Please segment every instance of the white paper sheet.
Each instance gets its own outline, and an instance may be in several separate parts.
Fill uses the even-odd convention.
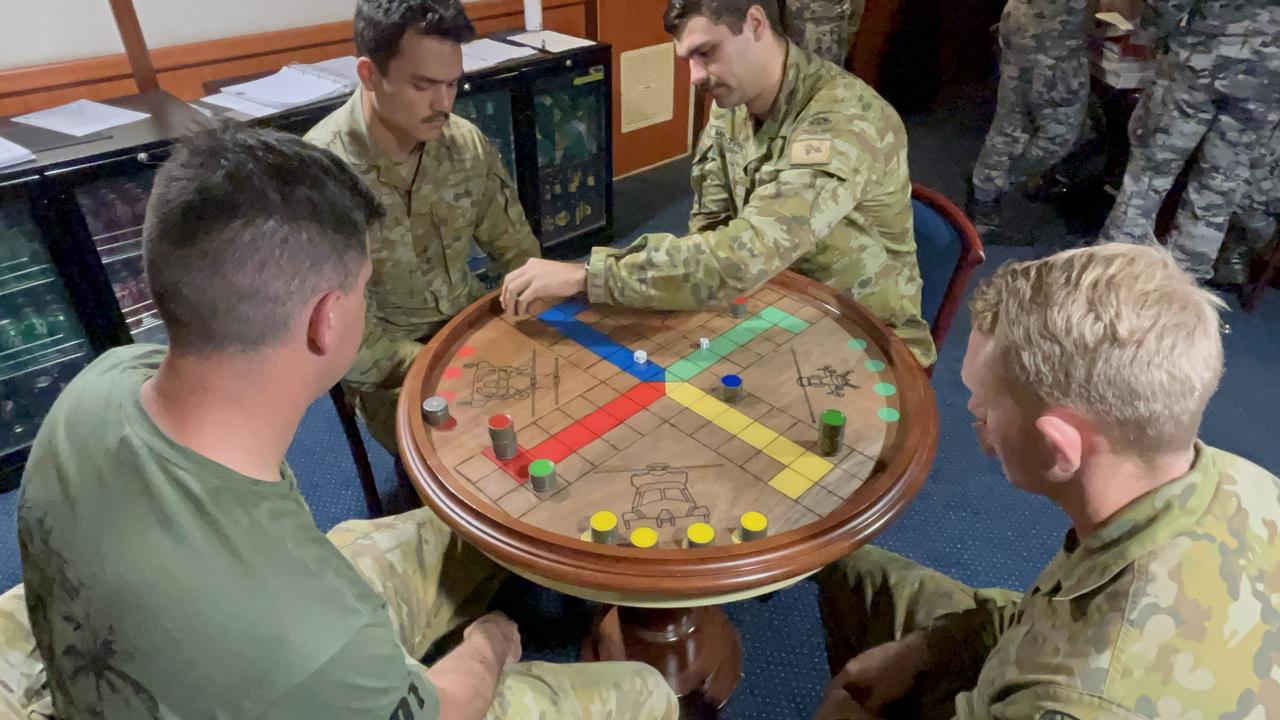
[[[343,84],[314,75],[297,68],[286,66],[276,73],[260,79],[223,88],[223,93],[246,99],[257,104],[283,109],[306,104],[330,97],[335,97],[350,90]]]
[[[279,109],[259,104],[243,98],[223,93],[202,98],[203,102],[240,112],[252,118],[262,117],[279,111]]]
[[[464,72],[471,72],[503,62],[536,54],[536,50],[528,47],[511,45],[485,38],[465,43],[462,47],[464,66]]]
[[[148,118],[149,114],[120,108],[87,100],[78,100],[61,106],[12,118],[13,121],[79,137]]]
[[[536,32],[528,32],[510,36],[508,39],[513,42],[518,42],[536,48],[550,52],[560,52],[595,44],[594,41],[564,34],[553,31],[544,30]]]
[[[18,164],[32,160],[36,158],[35,154],[23,147],[4,138],[0,137],[0,167],[5,167]]]
[[[357,60],[356,56],[346,56],[315,63],[307,64],[302,66],[317,72],[322,75],[340,79],[354,89],[360,82],[356,68]]]

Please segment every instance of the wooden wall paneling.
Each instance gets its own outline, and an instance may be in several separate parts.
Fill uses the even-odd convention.
[[[681,156],[689,151],[688,141],[690,90],[688,63],[676,57],[672,120],[638,129],[628,133],[621,133],[621,88],[620,59],[623,52],[672,41],[662,27],[662,16],[667,0],[628,0],[624,2],[600,2],[597,8],[599,23],[599,41],[612,44],[613,91],[614,175],[619,176]]]
[[[351,21],[335,22],[155,49],[150,55],[161,87],[186,101],[204,96],[203,85],[208,81],[273,70],[291,62],[312,62],[354,53]],[[0,71],[0,115],[13,115],[54,106],[79,98],[104,99],[138,92],[126,54],[120,54]],[[544,28],[595,39],[596,0],[544,0]],[[465,5],[469,16],[481,34],[524,28],[522,0],[482,0]]]
[[[901,0],[869,0],[866,5],[863,17],[854,41],[850,59],[847,65],[852,72],[874,88],[879,89],[881,73],[888,69],[882,68],[882,62],[890,38],[899,25]]]

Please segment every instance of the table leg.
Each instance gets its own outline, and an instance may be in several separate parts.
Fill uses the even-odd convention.
[[[742,658],[739,634],[720,608],[712,605],[692,608],[658,609],[612,607],[603,613],[583,644],[582,660],[587,661],[606,661],[629,660],[643,662],[659,669],[679,697],[700,696],[720,708],[726,703],[740,679]]]

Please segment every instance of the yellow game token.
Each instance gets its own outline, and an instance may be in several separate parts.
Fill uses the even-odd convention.
[[[686,538],[689,547],[704,547],[709,546],[714,542],[715,536],[715,530],[711,525],[701,522],[697,522],[689,526],[686,531]]]
[[[615,541],[618,519],[616,515],[609,511],[597,511],[590,517],[590,532],[592,541],[599,543],[611,543]]]
[[[743,514],[740,519],[741,534],[743,541],[759,539],[765,536],[768,526],[768,521],[765,515],[756,511],[750,511]]]
[[[650,548],[655,546],[658,541],[658,534],[654,529],[646,527],[640,527],[630,533],[630,541],[633,546],[639,548]]]

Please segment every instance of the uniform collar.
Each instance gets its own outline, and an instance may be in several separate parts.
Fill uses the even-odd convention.
[[[770,141],[781,134],[786,129],[789,122],[806,106],[814,91],[814,83],[805,83],[814,59],[801,48],[788,40],[782,81],[777,95],[765,115],[758,131],[753,132],[752,144],[767,146]],[[748,126],[754,128],[754,121],[748,110],[746,114]]]
[[[411,181],[372,139],[364,111],[364,92],[358,89],[344,106],[339,109],[341,130],[338,135],[339,139],[353,168],[360,173],[374,173],[381,183],[403,190],[407,189]]]
[[[1220,474],[1212,451],[1197,440],[1194,447],[1195,459],[1191,468],[1186,474],[1136,499],[1080,543],[1073,528],[1067,533],[1063,549],[1041,576],[1036,586],[1048,590],[1056,585],[1062,589],[1053,596],[1059,599],[1071,599],[1089,592],[1110,580],[1142,556],[1155,550],[1195,525],[1205,512],[1218,486]]]

